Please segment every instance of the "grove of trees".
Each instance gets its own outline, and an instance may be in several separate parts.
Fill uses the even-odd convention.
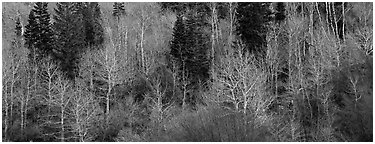
[[[93,141],[106,142],[161,142],[168,141],[199,142],[252,142],[267,141],[294,142],[373,141],[372,74],[373,3],[335,2],[185,2],[133,3],[118,2],[110,3],[86,2],[48,2],[19,3],[3,3],[2,96],[2,141],[35,142],[89,142]]]

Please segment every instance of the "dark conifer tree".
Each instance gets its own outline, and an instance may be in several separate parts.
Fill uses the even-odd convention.
[[[54,25],[54,29],[56,33],[56,38],[57,54],[58,60],[59,58],[60,67],[65,74],[67,78],[73,79],[76,77],[78,69],[78,64],[81,52],[85,50],[86,45],[85,40],[85,34],[84,23],[82,13],[78,12],[80,4],[78,3],[61,2],[56,4],[57,8],[54,9],[56,14],[54,17],[55,22]]]
[[[269,8],[270,3],[261,2],[257,2],[245,3],[240,2],[238,4],[236,16],[238,19],[237,27],[236,28],[237,34],[246,45],[245,51],[247,51],[256,54],[258,58],[264,58],[266,51],[266,39],[267,27],[268,23],[271,19],[271,12]]]
[[[286,17],[285,12],[285,4],[282,2],[278,2],[276,3],[276,7],[275,11],[276,9],[275,18],[276,22],[279,22],[285,20]]]
[[[183,20],[183,16],[181,15],[177,15],[177,19],[175,23],[175,25],[173,29],[173,40],[172,38],[170,49],[171,49],[170,53],[177,61],[182,62],[186,56],[187,51],[186,48],[186,44],[187,39],[186,32]]]
[[[196,83],[199,81],[204,82],[207,80],[209,67],[208,54],[207,52],[208,48],[209,37],[207,33],[204,32],[204,27],[207,23],[204,20],[201,15],[196,13],[192,14],[189,14],[186,21],[183,21],[183,16],[178,14],[175,24],[173,35],[173,39],[171,42],[171,49],[170,54],[179,62],[181,70],[183,68],[189,72],[191,82]]]
[[[119,16],[124,15],[126,14],[124,2],[114,2],[113,7],[113,14],[112,12],[113,16],[115,16],[118,20]]]
[[[38,56],[37,49],[36,50],[35,46],[37,42],[38,35],[37,33],[39,30],[39,26],[35,18],[34,11],[30,11],[28,21],[28,25],[26,25],[25,29],[25,44],[26,46],[29,50],[29,59],[33,59],[34,56]]]
[[[190,84],[188,85],[189,89],[193,89],[198,90],[199,84],[205,84],[209,77],[209,71],[210,67],[208,55],[208,48],[209,38],[208,33],[203,30],[207,24],[204,18],[204,13],[200,13],[196,11],[191,11],[184,17],[188,20],[184,21],[183,15],[178,15],[175,24],[173,35],[173,39],[171,42],[171,50],[170,52],[179,65],[180,71],[184,71]],[[195,95],[191,95],[188,98],[188,102],[192,104],[197,104],[199,97]],[[180,76],[184,76],[181,72]]]
[[[34,53],[36,56],[37,60],[39,60],[44,57],[46,57],[49,55],[53,56],[53,33],[51,28],[50,19],[50,15],[47,10],[48,10],[48,3],[44,2],[39,2],[35,3],[34,7],[30,12],[28,21],[28,25],[26,26],[25,37],[25,45],[29,48],[30,52],[30,53],[29,57],[33,57]]]
[[[23,29],[20,21],[20,17],[18,17],[16,18],[16,22],[15,31],[16,37],[18,37],[22,36],[22,29]]]
[[[188,52],[186,60],[186,68],[190,71],[192,78],[191,77],[192,82],[196,83],[200,81],[204,83],[209,77],[209,70],[210,64],[209,66],[208,49],[210,40],[209,37],[208,33],[205,32],[204,29],[208,24],[205,20],[204,17],[204,13],[194,12],[192,13],[194,14],[189,14],[186,21],[186,31],[187,37],[186,46],[188,50],[187,52]]]
[[[104,30],[101,24],[102,22],[100,6],[99,6],[98,2],[87,2],[83,3],[77,3],[77,7],[79,8],[79,12],[82,14],[83,18],[84,25],[85,31],[85,40],[87,45],[91,47],[101,45],[104,41]]]
[[[10,50],[10,54],[15,58],[20,58],[17,56],[21,53],[19,53],[21,49],[23,43],[22,40],[23,42],[22,35],[22,26],[20,21],[20,17],[16,17],[15,24],[16,24],[15,26],[14,33],[15,31],[15,36],[13,40],[12,41],[12,49]]]
[[[41,35],[40,33],[41,41],[40,48],[42,52],[43,56],[47,56],[48,54],[52,55],[53,45],[53,34],[51,26],[50,18],[50,14],[47,12],[48,8],[48,3],[44,2],[37,2],[35,5],[34,10],[35,8],[35,15],[38,20],[39,20],[39,24]]]

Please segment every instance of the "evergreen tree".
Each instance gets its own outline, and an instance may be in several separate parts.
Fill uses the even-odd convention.
[[[200,13],[195,11],[190,11],[186,17],[187,21],[184,21],[182,15],[177,15],[177,20],[175,23],[173,34],[173,39],[171,42],[171,49],[170,53],[178,63],[181,72],[179,75],[186,78],[189,84],[187,87],[192,90],[198,90],[200,84],[205,84],[209,77],[209,71],[210,67],[208,55],[208,49],[209,37],[207,33],[205,33],[204,29],[207,24],[204,18],[204,13]],[[199,97],[196,95],[190,94],[190,97],[187,98],[188,102],[192,104],[197,104]]]
[[[37,2],[34,7],[35,13],[36,18],[39,20],[40,32],[41,32],[40,36],[41,40],[40,48],[42,52],[43,56],[48,56],[46,55],[50,54],[52,55],[53,45],[53,35],[50,20],[50,14],[47,12],[48,8],[48,3],[44,2]]]
[[[208,76],[209,65],[208,54],[208,47],[209,37],[204,31],[204,27],[206,24],[203,19],[196,14],[189,14],[185,23],[183,20],[183,16],[178,14],[175,24],[173,35],[173,39],[171,42],[171,49],[170,53],[179,63],[181,69],[187,70],[191,77],[189,78],[192,83],[198,83],[199,81],[204,82],[207,80]]]
[[[127,14],[126,13],[124,4],[126,3],[123,2],[114,2],[113,7],[113,16],[117,17],[118,20],[119,18],[119,16]]]
[[[37,48],[36,50],[35,46],[37,42],[38,34],[35,32],[39,31],[39,26],[36,21],[34,13],[34,11],[30,11],[28,21],[28,25],[26,25],[25,29],[25,44],[26,46],[29,50],[29,59],[33,59],[34,55],[36,57],[38,57]]]
[[[276,5],[276,9],[275,9],[276,11],[275,16],[275,20],[278,22],[285,20],[286,17],[285,12],[285,4],[282,2],[277,2]]]
[[[181,62],[185,59],[182,58],[186,57],[186,44],[187,39],[186,32],[184,24],[182,15],[177,15],[177,19],[175,23],[175,25],[173,29],[173,38],[171,42],[171,45],[170,50],[171,48],[170,54],[176,59],[180,62]]]
[[[47,12],[48,8],[48,3],[44,2],[38,2],[36,3],[35,3],[34,7],[30,12],[28,21],[28,25],[26,26],[25,37],[25,45],[29,48],[30,52],[29,58],[34,57],[34,53],[36,56],[36,60],[40,60],[41,58],[46,57],[49,55],[53,56],[53,35],[50,22],[50,14]]]
[[[20,17],[18,17],[16,18],[16,22],[15,31],[16,37],[18,37],[22,36],[22,26],[20,21]]]
[[[237,11],[236,16],[238,19],[237,27],[236,28],[237,34],[245,44],[246,46],[245,52],[246,51],[256,54],[258,58],[264,58],[266,53],[266,40],[267,26],[270,19],[271,12],[269,8],[270,3],[257,2],[246,3],[238,3]]]
[[[21,42],[22,40],[22,26],[20,21],[20,17],[17,17],[15,21],[16,23],[14,31],[15,33],[15,37],[13,41],[12,42],[13,47],[16,48],[20,48],[22,44]]]
[[[59,58],[60,67],[65,74],[69,79],[73,79],[76,77],[78,70],[78,65],[80,54],[84,49],[86,45],[85,40],[85,33],[83,17],[79,10],[80,4],[78,3],[61,2],[56,4],[57,8],[54,9],[56,14],[54,17],[55,22],[54,25],[54,29],[56,33],[56,38],[57,54],[58,60]]]
[[[84,3],[77,3],[79,6],[79,10],[82,14],[84,22],[85,34],[85,40],[87,45],[90,46],[97,46],[103,43],[104,41],[104,30],[101,24],[102,22],[100,6],[99,6],[98,2],[86,2]]]
[[[12,41],[12,49],[10,51],[10,55],[14,57],[14,58],[18,60],[20,57],[18,56],[22,55],[22,49],[21,49],[23,45],[22,30],[22,26],[20,21],[20,17],[17,17],[15,21],[16,23],[14,31],[15,35],[14,39]]]
[[[210,41],[209,36],[204,30],[205,26],[209,25],[208,24],[204,19],[205,13],[193,12],[193,14],[189,14],[186,21],[186,31],[187,37],[186,46],[188,50],[187,52],[188,52],[186,60],[186,68],[192,76],[191,79],[192,82],[197,84],[199,82],[203,82],[203,83],[207,81],[209,77],[209,69],[210,67],[208,55],[209,43]]]

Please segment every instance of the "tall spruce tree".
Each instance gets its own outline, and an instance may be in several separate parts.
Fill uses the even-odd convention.
[[[113,6],[113,10],[112,15],[116,17],[118,20],[119,18],[119,16],[124,15],[126,14],[125,7],[125,3],[123,2],[114,2]]]
[[[183,16],[181,15],[177,15],[177,19],[175,23],[175,25],[173,29],[173,40],[172,38],[170,49],[170,53],[178,62],[182,62],[186,56],[187,52],[186,48],[187,40],[186,32],[185,27],[183,20]]]
[[[236,16],[238,19],[236,30],[237,34],[246,45],[245,51],[247,51],[256,54],[258,58],[264,58],[266,53],[266,34],[268,29],[267,27],[268,23],[271,19],[270,14],[271,16],[271,10],[269,9],[270,3],[264,2],[253,2],[247,3],[241,2],[238,3]]]
[[[185,77],[189,82],[188,89],[194,90],[198,90],[199,86],[207,81],[209,77],[209,71],[210,67],[208,55],[208,50],[209,38],[208,34],[203,30],[207,24],[205,21],[203,14],[196,11],[191,11],[184,17],[188,20],[184,20],[183,16],[178,14],[173,33],[173,38],[171,42],[171,49],[170,53],[178,63],[181,72],[179,77]],[[186,102],[194,105],[199,102],[199,96],[190,94],[190,97],[188,97]]]
[[[276,3],[276,7],[275,11],[276,9],[275,18],[276,22],[280,22],[284,20],[285,20],[286,17],[285,13],[286,9],[285,8],[285,4],[282,2],[278,2]]]
[[[26,25],[25,29],[25,44],[26,46],[29,50],[29,54],[28,56],[31,61],[34,57],[39,57],[36,49],[35,46],[37,44],[37,40],[38,36],[37,31],[39,31],[39,26],[35,18],[34,11],[30,11],[28,19],[28,25]]]
[[[44,2],[37,2],[34,6],[29,15],[28,24],[26,27],[25,36],[25,44],[30,51],[29,56],[31,58],[33,58],[35,53],[36,60],[39,61],[41,58],[46,57],[49,55],[53,56],[53,34],[50,21],[50,15],[47,10],[48,10],[48,3]]]
[[[85,39],[85,33],[83,17],[79,11],[80,3],[60,2],[56,4],[56,5],[54,19],[55,21],[54,25],[54,29],[56,33],[56,42],[57,56],[59,60],[60,66],[66,77],[70,79],[74,79],[77,75],[78,68],[78,64],[81,52],[83,51],[86,46]]]
[[[18,37],[22,36],[22,30],[23,28],[20,21],[20,17],[19,16],[16,18],[16,22],[15,31],[16,37]]]
[[[210,41],[208,33],[204,31],[205,26],[208,26],[208,24],[205,20],[204,15],[204,13],[196,12],[195,11],[190,14],[188,14],[186,22],[186,32],[187,38],[186,45],[187,49],[186,68],[188,70],[192,77],[190,78],[191,82],[198,84],[198,82],[200,82],[204,83],[208,80],[209,76],[209,71],[210,67],[208,55],[209,43]]]
[[[84,3],[77,3],[77,4],[79,8],[79,12],[82,14],[84,22],[85,36],[85,40],[87,45],[91,47],[93,46],[97,46],[101,45],[104,41],[104,30],[101,24],[102,22],[100,6],[99,6],[98,2],[86,2]]]

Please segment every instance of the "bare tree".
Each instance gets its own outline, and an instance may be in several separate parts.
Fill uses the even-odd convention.
[[[67,117],[68,117],[67,112],[67,108],[69,105],[67,104],[69,104],[72,97],[71,95],[71,91],[69,91],[71,87],[71,86],[68,80],[66,80],[60,76],[57,80],[56,87],[58,94],[56,95],[55,96],[52,102],[60,108],[60,122],[59,122],[61,130],[59,133],[60,133],[60,137],[58,138],[62,141],[60,142],[64,142],[66,138],[65,134],[67,131],[65,127],[68,125],[66,121]]]
[[[113,41],[112,32],[110,28],[107,28],[106,30],[109,37],[105,46],[104,49],[99,50],[98,53],[94,54],[95,58],[94,57],[95,65],[95,66],[99,68],[95,70],[97,75],[97,79],[106,82],[106,84],[104,88],[98,88],[105,91],[105,97],[101,97],[106,100],[106,108],[105,106],[106,115],[105,113],[106,119],[106,124],[108,124],[109,120],[108,118],[110,109],[110,103],[113,96],[114,92],[113,90],[115,85],[119,83],[120,79],[120,73],[119,73],[122,68],[121,68],[119,56],[119,46]]]
[[[5,111],[5,116],[3,120],[4,124],[5,132],[5,139],[8,139],[7,134],[9,126],[11,120],[14,119],[13,114],[15,112],[14,107],[20,102],[21,112],[21,131],[23,135],[25,116],[24,118],[23,111],[24,101],[19,101],[21,97],[24,98],[23,91],[22,87],[18,87],[23,84],[24,76],[26,68],[27,60],[26,58],[27,52],[22,43],[23,43],[22,39],[17,36],[12,42],[10,48],[3,51],[5,54],[3,58],[3,90],[3,94],[4,96],[2,100],[4,104],[3,107],[3,111]]]
[[[211,49],[210,54],[211,64],[212,66],[210,67],[213,67],[215,60],[215,52],[218,46],[219,40],[219,23],[217,9],[217,3],[213,2],[210,6],[211,10],[211,43]],[[212,68],[211,71],[213,70]],[[211,73],[213,73],[212,71]]]
[[[165,117],[167,111],[169,111],[172,106],[173,105],[169,102],[167,103],[163,103],[164,98],[165,100],[165,95],[168,87],[162,85],[162,80],[158,75],[151,80],[152,93],[145,98],[150,101],[150,104],[152,108],[152,112],[153,111],[151,115],[152,118],[155,119],[156,129],[157,127],[157,133],[160,134],[163,127],[161,125]]]
[[[252,112],[258,113],[265,109],[268,100],[263,99],[263,91],[262,87],[264,87],[263,83],[266,77],[262,69],[260,69],[256,66],[261,66],[257,62],[254,57],[240,50],[235,50],[224,56],[224,57],[220,63],[222,64],[220,67],[221,71],[217,72],[215,80],[217,80],[214,86],[218,93],[217,97],[215,97],[214,101],[221,102],[228,102],[233,104],[235,111],[242,111],[245,115],[249,110]],[[240,45],[239,47],[244,46]]]
[[[71,99],[71,107],[67,108],[69,109],[68,115],[73,118],[72,119],[72,123],[69,125],[74,129],[72,130],[76,135],[76,139],[81,142],[90,141],[94,138],[90,135],[89,130],[93,128],[92,123],[96,119],[98,119],[99,107],[92,94],[84,87],[83,82],[82,80],[76,80],[76,84],[74,92]]]
[[[47,114],[43,116],[43,125],[48,127],[61,129],[58,131],[46,133],[45,132],[45,136],[51,136],[60,140],[63,142],[67,139],[65,135],[67,132],[66,126],[68,117],[67,113],[67,109],[70,103],[71,95],[72,90],[70,88],[72,87],[70,82],[63,77],[56,64],[51,60],[46,59],[41,63],[40,80],[42,88],[41,92],[39,96],[41,98],[42,102],[46,104],[48,109]],[[57,122],[56,118],[59,119]]]

